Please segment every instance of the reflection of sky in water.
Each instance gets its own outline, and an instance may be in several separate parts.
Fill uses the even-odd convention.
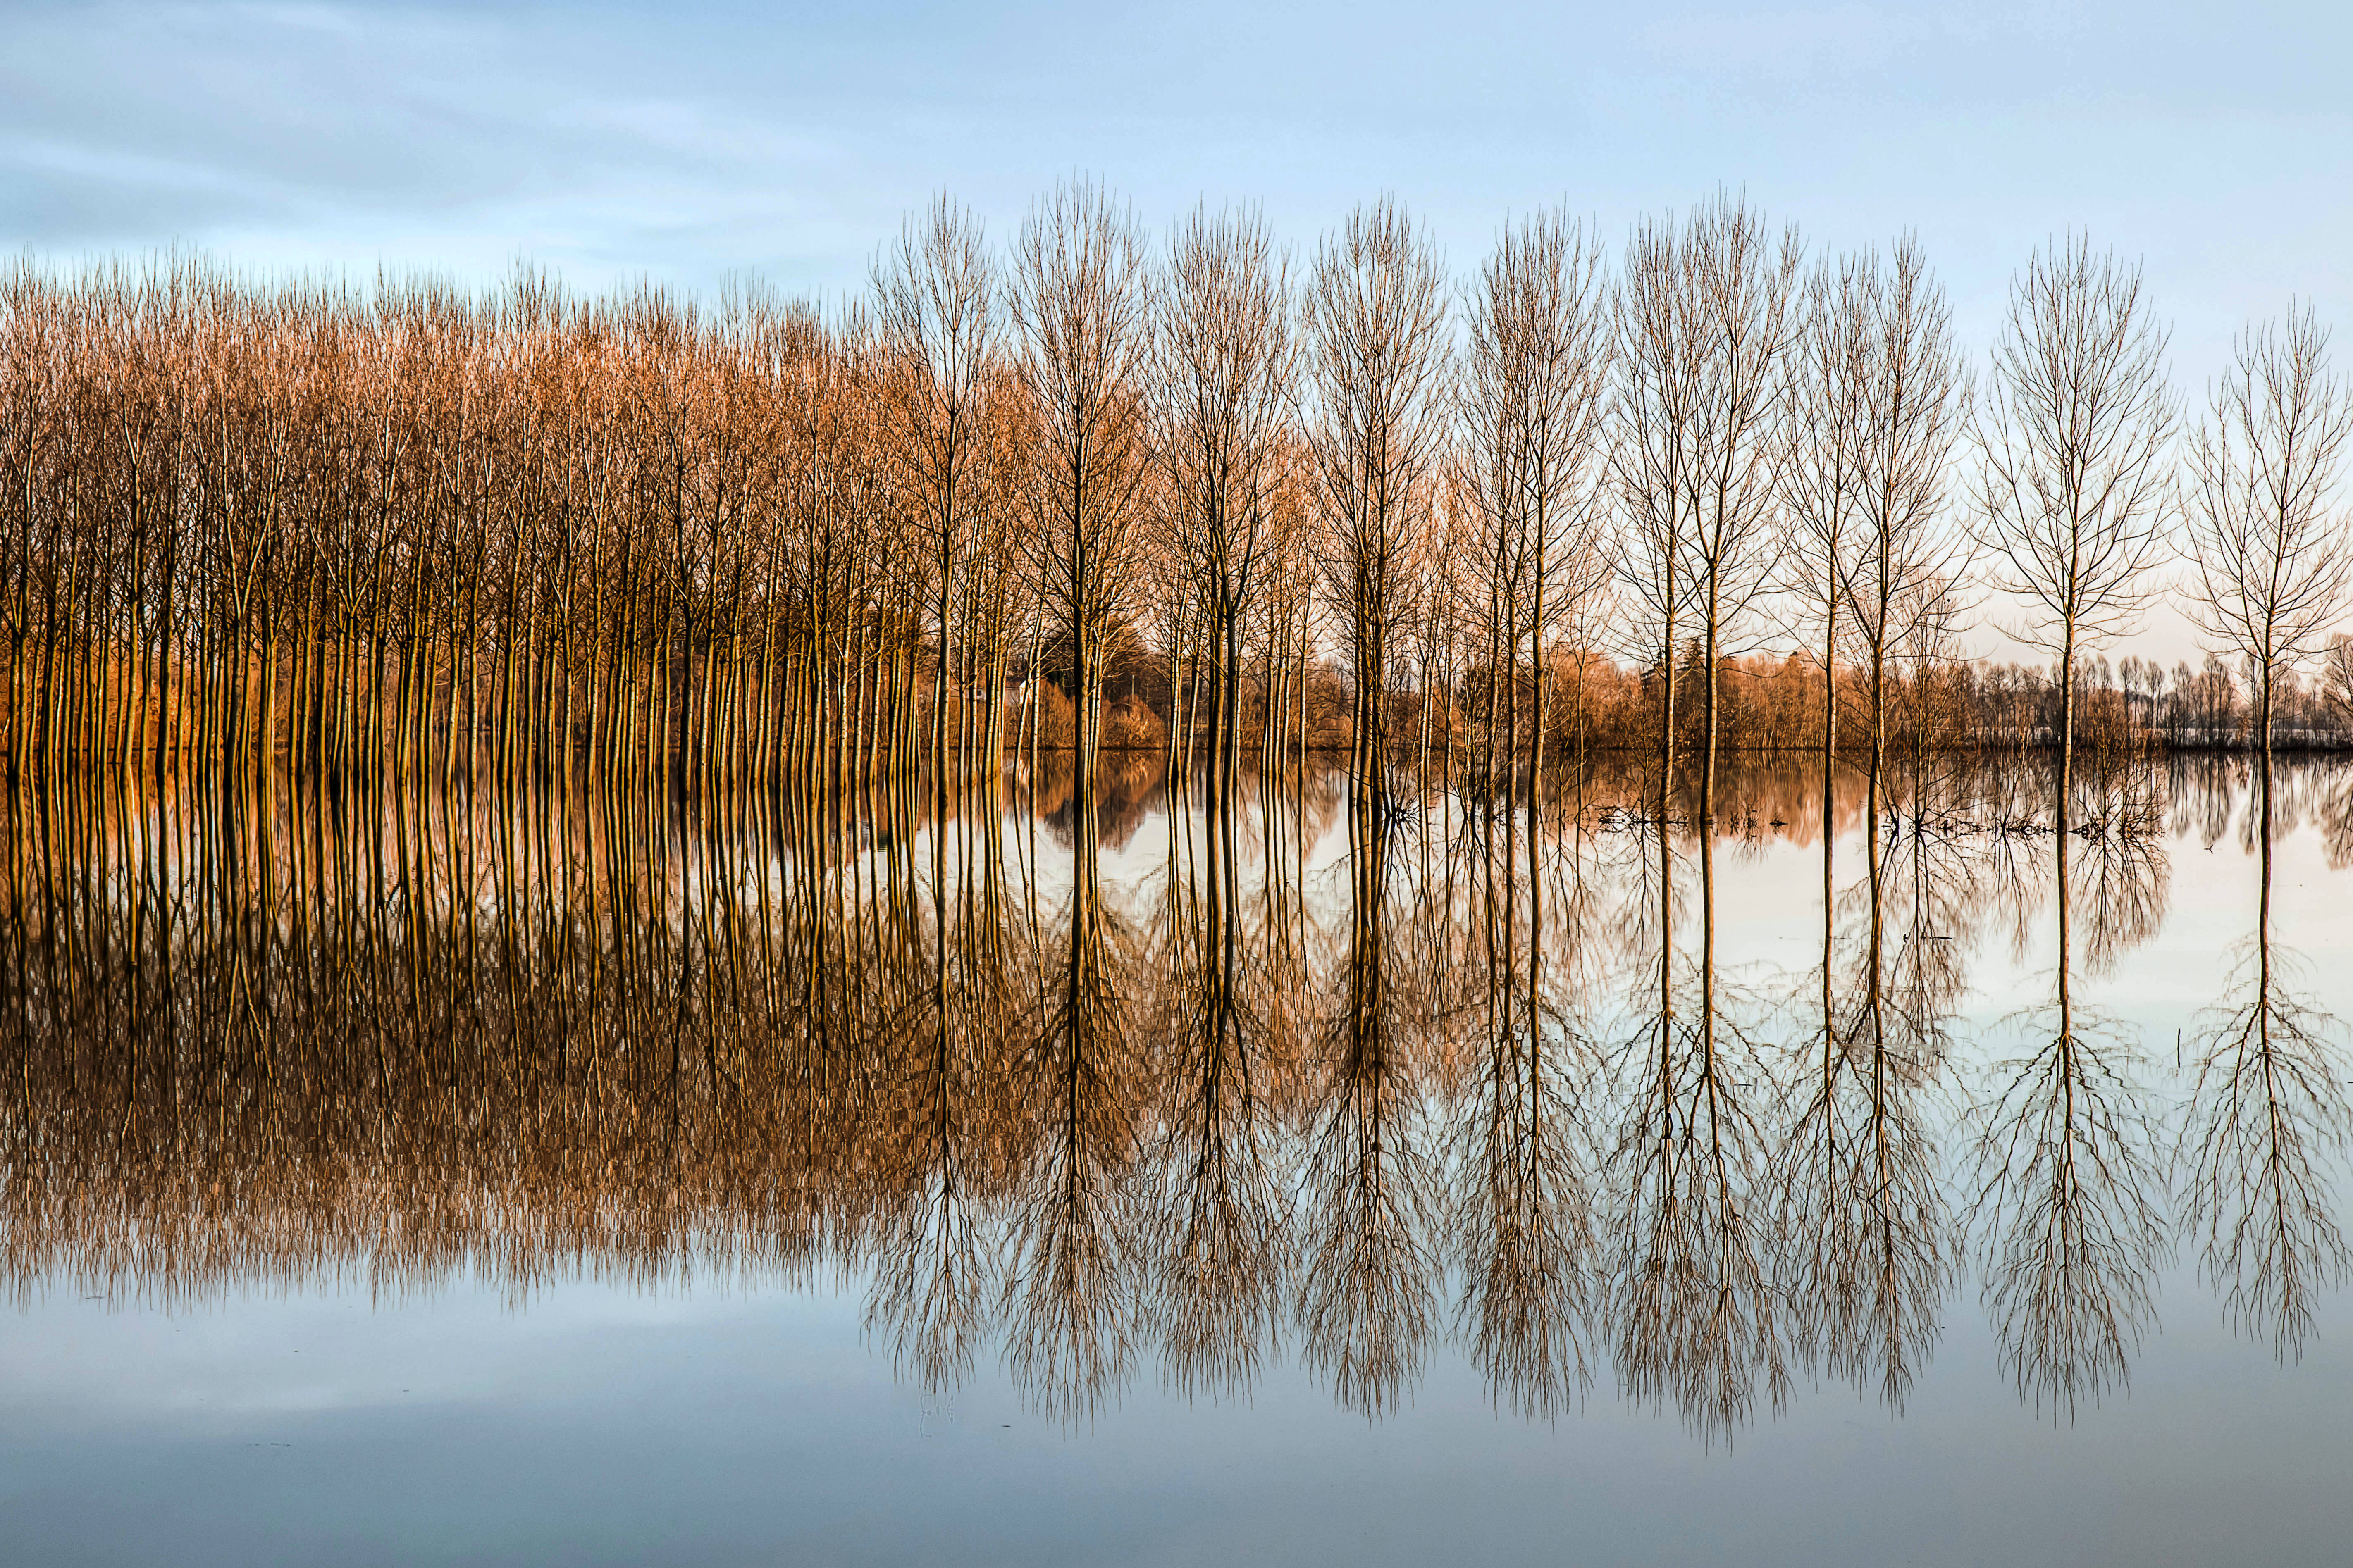
[[[1547,1425],[1499,1415],[1450,1335],[1397,1415],[1367,1424],[1297,1366],[1293,1330],[1245,1405],[1170,1398],[1145,1370],[1091,1426],[1067,1432],[1027,1411],[987,1350],[969,1385],[937,1398],[901,1384],[860,1331],[863,1280],[705,1282],[649,1293],[575,1281],[539,1289],[519,1310],[495,1285],[371,1303],[364,1287],[281,1294],[268,1289],[174,1313],[82,1300],[60,1287],[0,1321],[0,1557],[27,1563],[1068,1563],[1563,1561],[2339,1563],[2353,1521],[2343,1458],[2353,1449],[2353,1368],[2343,1291],[2323,1294],[2303,1359],[2280,1368],[2266,1345],[2232,1334],[2188,1247],[2161,1278],[2156,1332],[2133,1361],[2131,1390],[2057,1425],[2023,1403],[2000,1363],[1972,1277],[1946,1301],[1944,1334],[1899,1419],[1843,1385],[1798,1385],[1789,1406],[1710,1448],[1670,1414],[1626,1407],[1605,1365],[1581,1411]],[[2190,1033],[2253,921],[2257,867],[2235,826],[2212,845],[2168,830],[2171,885],[2163,925],[2079,989],[2084,1000],[2137,1030],[2152,1094],[2179,1123],[2176,1031]],[[1722,854],[1718,921],[1725,963],[1764,990],[1787,991],[1818,940],[1819,847],[1772,840]],[[2275,851],[2274,930],[2304,961],[2299,989],[2353,1017],[2353,908],[2314,827],[2298,828]],[[1965,1038],[2047,997],[2051,961],[2047,901],[2020,950],[1989,929],[1969,957]],[[1131,837],[1107,879],[1140,878],[1163,830],[1155,818]],[[1987,1053],[1972,1046],[1956,1066],[1965,1081]],[[2021,851],[2045,865],[2047,837]]]
[[[1179,1403],[1142,1385],[1092,1427],[1069,1435],[1028,1415],[994,1374],[939,1401],[893,1384],[886,1362],[860,1348],[855,1294],[772,1291],[656,1300],[584,1285],[554,1289],[520,1315],[470,1289],[371,1313],[364,1299],[267,1300],[173,1318],[63,1302],[5,1321],[0,1519],[18,1561],[208,1563],[487,1562],[1426,1563],[1470,1552],[1471,1560],[1852,1562],[2337,1563],[2353,1514],[2341,1475],[2353,1432],[2353,1368],[2342,1332],[2325,1334],[2290,1371],[2221,1328],[2188,1280],[2172,1281],[2168,1329],[2142,1358],[2132,1394],[2058,1428],[2032,1417],[2000,1375],[1978,1314],[1958,1310],[1901,1420],[1842,1391],[1800,1389],[1788,1413],[1709,1453],[1672,1417],[1629,1413],[1607,1389],[1552,1427],[1495,1415],[1469,1365],[1441,1353],[1407,1411],[1377,1426],[1337,1410],[1324,1389],[1289,1367],[1269,1374],[1249,1406]]]

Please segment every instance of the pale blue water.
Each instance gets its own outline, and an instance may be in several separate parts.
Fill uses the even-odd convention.
[[[705,1276],[645,1286],[564,1279],[522,1293],[468,1277],[375,1299],[366,1284],[230,1282],[195,1306],[89,1299],[62,1275],[17,1275],[24,1303],[0,1313],[0,1563],[19,1564],[1402,1563],[1560,1561],[1591,1563],[2342,1563],[2353,1549],[2353,1301],[2338,1288],[2318,1293],[2300,1359],[2234,1331],[2185,1244],[2156,1276],[2157,1326],[2132,1355],[2129,1384],[2061,1417],[2022,1397],[2001,1363],[1973,1272],[1945,1300],[1943,1332],[1899,1416],[1851,1387],[1797,1377],[1789,1401],[1709,1438],[1670,1410],[1628,1405],[1605,1362],[1578,1409],[1546,1423],[1499,1411],[1446,1314],[1403,1408],[1377,1421],[1340,1407],[1288,1324],[1246,1401],[1181,1398],[1160,1386],[1149,1352],[1091,1420],[1064,1426],[1036,1412],[987,1345],[960,1390],[925,1394],[862,1330],[865,1279]],[[2081,990],[2138,1041],[2150,1101],[2178,1131],[2177,1031],[2192,1037],[2253,919],[2257,865],[2234,830],[2213,844],[2179,822],[2165,830],[2165,918]],[[1727,965],[1761,988],[1800,973],[1819,932],[1819,849],[1773,841],[1724,853],[1719,931]],[[2323,833],[2305,825],[2277,847],[2274,931],[2304,962],[2303,990],[2337,1016],[2353,1016],[2353,870],[2331,869]],[[1977,934],[1957,1058],[1933,1116],[1949,1132],[1963,1117],[2010,1016],[2048,989],[2049,920],[2034,916],[2023,949],[1993,920]]]

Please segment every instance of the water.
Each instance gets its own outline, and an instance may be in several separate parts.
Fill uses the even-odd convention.
[[[1640,772],[1605,767],[1550,789],[1540,821],[1412,791],[1374,826],[1332,776],[1250,786],[1230,813],[1170,799],[1155,766],[1130,758],[1105,781],[1098,836],[1074,832],[1066,777],[964,805],[937,836],[919,801],[812,822],[760,800],[674,808],[592,797],[202,800],[176,793],[18,808],[0,936],[9,1039],[0,1379],[0,1557],[30,1563],[1397,1563],[1552,1555],[1595,1562],[2339,1562],[2353,1412],[2337,1225],[2346,1033],[2353,1009],[2353,768],[2283,766],[2267,858],[2245,770],[2199,762],[2092,770],[2061,859],[2038,769],[1943,769],[1886,780],[1874,834],[1862,780],[1841,777],[1832,813],[1826,1050],[1820,776],[1798,763],[1734,770],[1710,840],[1658,816]]]

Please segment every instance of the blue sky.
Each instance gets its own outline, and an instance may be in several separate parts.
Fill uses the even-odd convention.
[[[2328,321],[2353,322],[2353,7],[2325,5],[53,5],[0,0],[0,244],[58,262],[182,245],[259,269],[426,268],[462,279],[491,279],[525,255],[585,287],[643,276],[698,291],[748,268],[798,292],[857,289],[877,244],[934,190],[949,188],[1007,234],[1033,194],[1076,169],[1104,177],[1156,224],[1202,198],[1254,202],[1302,248],[1366,195],[1393,190],[1428,221],[1459,272],[1471,269],[1508,213],[1562,199],[1617,237],[1632,218],[1732,185],[1830,249],[1918,229],[1949,289],[1972,350],[1989,341],[2008,276],[2039,241],[2073,224],[2145,262],[2155,306],[2173,322],[2176,382],[2194,397],[2242,321],[2307,296]]]
[[[1632,216],[1733,184],[1830,247],[1919,228],[1970,323],[1989,326],[2007,274],[2041,237],[2073,223],[2145,260],[2190,384],[2217,362],[2237,321],[2305,293],[2337,320],[2353,313],[2353,12],[2343,6],[2084,5],[46,5],[0,0],[0,241],[58,258],[190,244],[257,267],[424,265],[463,278],[493,277],[523,252],[586,284],[641,274],[698,289],[748,268],[797,289],[850,289],[900,215],[944,185],[1007,230],[1033,194],[1075,168],[1103,175],[1157,221],[1202,197],[1256,201],[1303,246],[1368,193],[1392,189],[1423,215],[1465,271],[1508,212],[1561,198],[1618,234]]]

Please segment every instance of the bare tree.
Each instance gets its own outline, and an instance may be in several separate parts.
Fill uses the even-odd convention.
[[[2019,630],[2021,640],[2056,657],[2060,692],[2057,829],[2066,831],[2073,775],[2079,657],[2136,625],[2150,587],[2147,574],[2163,542],[2173,493],[2167,456],[2176,420],[2163,369],[2168,334],[2152,320],[2142,295],[2139,269],[2092,252],[2088,237],[2075,235],[2052,250],[2038,250],[2014,282],[1977,435],[1981,461],[1978,503],[1985,542],[2005,569],[1999,586],[2026,601],[2030,617]]]
[[[1802,253],[1794,228],[1770,233],[1766,220],[1737,199],[1721,194],[1703,204],[1680,226],[1660,219],[1640,226],[1629,251],[1621,293],[1625,350],[1620,361],[1619,478],[1634,522],[1620,568],[1651,608],[1671,689],[1677,612],[1687,607],[1696,625],[1702,708],[1700,816],[1710,818],[1720,731],[1718,663],[1766,582],[1785,447],[1780,433],[1788,384],[1781,363],[1799,319],[1792,308]]]
[[[1286,510],[1278,504],[1296,361],[1287,265],[1257,215],[1210,214],[1198,208],[1173,237],[1160,295],[1155,392],[1159,451],[1168,478],[1169,550],[1200,608],[1207,647],[1218,796],[1230,798],[1235,784],[1244,633],[1276,564],[1270,560],[1290,545]]]
[[[952,684],[962,689],[951,622],[960,571],[973,544],[986,455],[984,406],[995,349],[994,285],[979,220],[942,194],[919,219],[911,217],[873,273],[877,321],[889,361],[883,412],[890,424],[884,453],[896,463],[903,506],[927,551],[936,661],[931,730],[936,818],[944,818],[949,780],[948,695]]]
[[[1829,848],[1839,731],[1838,667],[1841,650],[1842,611],[1861,530],[1873,367],[1872,317],[1878,280],[1875,257],[1850,255],[1817,263],[1806,283],[1801,321],[1785,363],[1792,383],[1788,394],[1791,448],[1782,472],[1789,547],[1781,581],[1805,610],[1819,617],[1819,652],[1823,681],[1821,719],[1822,823],[1825,844],[1825,919],[1830,917],[1831,864]]]
[[[1109,632],[1136,562],[1151,462],[1144,387],[1151,343],[1144,238],[1129,214],[1099,185],[1071,182],[1032,208],[1016,254],[1012,310],[1021,336],[1020,371],[1039,426],[1033,454],[1036,546],[1045,595],[1063,622],[1077,720],[1076,779],[1082,803],[1092,799],[1092,776],[1100,738],[1102,683]]]
[[[1900,239],[1885,269],[1871,258],[1865,436],[1861,453],[1861,547],[1843,584],[1861,661],[1870,720],[1870,810],[1878,811],[1893,701],[1891,680],[1922,616],[1950,617],[1955,606],[1948,588],[1962,568],[1963,541],[1947,531],[1944,512],[1948,460],[1965,413],[1965,394],[1950,329],[1949,310],[1915,237]]]
[[[1461,468],[1476,526],[1475,552],[1485,573],[1482,622],[1488,637],[1490,770],[1498,734],[1504,756],[1515,767],[1523,750],[1518,697],[1522,661],[1529,670],[1531,736],[1525,747],[1533,768],[1542,769],[1547,646],[1599,589],[1604,574],[1596,516],[1613,338],[1599,241],[1556,207],[1534,216],[1504,234],[1472,290],[1467,310],[1468,341],[1457,397],[1465,440]]]
[[[1314,408],[1310,432],[1334,546],[1326,573],[1328,589],[1346,626],[1356,703],[1351,775],[1373,801],[1385,790],[1388,754],[1382,700],[1388,679],[1392,637],[1412,608],[1445,431],[1446,310],[1442,268],[1430,242],[1398,203],[1385,197],[1353,213],[1338,233],[1325,237],[1314,268],[1305,311]]]
[[[2255,739],[2263,761],[2263,832],[2270,833],[2268,783],[2275,700],[2281,681],[2320,653],[2353,584],[2353,554],[2342,518],[2331,510],[2339,462],[2353,430],[2353,400],[2327,365],[2328,333],[2307,306],[2240,335],[2232,365],[2212,390],[2209,416],[2189,444],[2189,523],[2198,589],[2189,611],[2202,633],[2244,661],[2253,689]]]

